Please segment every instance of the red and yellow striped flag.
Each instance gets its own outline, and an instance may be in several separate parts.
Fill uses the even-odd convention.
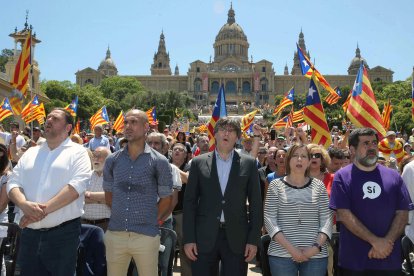
[[[294,110],[293,115],[292,119],[293,123],[297,123],[302,121],[304,120],[303,111],[303,107],[302,109],[298,111],[295,111]]]
[[[45,110],[43,103],[41,103],[37,106],[33,107],[32,111],[26,116],[23,118],[22,116],[22,118],[26,124],[27,124],[35,120],[37,120],[38,121],[40,125],[44,124],[45,119],[46,115]]]
[[[74,134],[80,134],[80,123],[79,118],[76,123],[72,132]]]
[[[345,101],[342,106],[344,113],[346,114],[348,107],[350,99],[352,95],[352,90],[351,90],[348,95],[347,99]]]
[[[27,117],[31,115],[31,114],[40,104],[40,103],[36,94],[31,101],[25,106],[21,112],[21,116],[23,120]]]
[[[96,125],[104,125],[109,123],[109,119],[108,114],[106,108],[106,106],[104,106],[100,109],[89,119],[91,124],[91,130],[93,130],[94,129]]]
[[[362,62],[357,75],[348,107],[347,112],[347,116],[353,124],[357,127],[368,127],[373,129],[377,132],[380,139],[386,136],[386,132],[383,123],[376,101],[375,96],[373,91],[369,80],[367,71]]]
[[[387,103],[384,104],[384,106],[382,114],[382,118],[385,130],[388,131],[388,130],[390,126],[391,115],[393,108],[391,104],[390,98]]]
[[[258,111],[259,110],[255,110],[255,111],[249,113],[242,118],[241,123],[241,129],[243,133],[247,131],[250,127],[254,120],[255,116]]]
[[[13,115],[13,112],[11,106],[9,102],[9,100],[6,96],[6,98],[4,98],[0,105],[0,121],[2,121],[6,118]]]
[[[276,115],[286,107],[293,104],[294,98],[294,87],[292,87],[287,93],[284,98],[283,98],[279,104],[275,109],[273,113],[273,115]]]
[[[304,119],[307,124],[311,127],[311,133],[312,143],[323,145],[327,149],[332,143],[332,141],[323,107],[320,98],[319,90],[317,86],[315,77],[316,76],[312,75],[311,79],[308,93],[306,99],[306,105],[304,108]]]
[[[16,64],[14,73],[13,77],[11,81],[11,85],[16,89],[22,93],[25,98],[26,96],[29,85],[29,74],[31,63],[31,31],[29,31],[21,52],[18,60]]]
[[[123,132],[124,128],[124,117],[122,109],[119,115],[113,125],[113,129],[117,132],[115,133],[122,132]]]

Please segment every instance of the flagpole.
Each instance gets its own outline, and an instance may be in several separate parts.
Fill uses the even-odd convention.
[[[32,54],[32,36],[31,29],[29,30],[30,48],[30,57],[29,59],[30,63],[29,78],[28,85],[29,83],[30,97],[30,101],[32,101],[33,94],[32,87],[34,86],[32,82],[33,80],[33,63],[32,61],[34,60]],[[31,128],[31,139],[33,135],[33,121],[35,120],[32,120],[30,128]],[[30,103],[30,113],[32,117],[33,115],[33,108],[31,102]]]

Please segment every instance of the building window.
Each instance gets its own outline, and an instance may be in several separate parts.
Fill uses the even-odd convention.
[[[160,61],[158,64],[158,68],[162,68],[162,63]]]
[[[262,72],[266,72],[266,67],[263,66],[262,68]]]
[[[268,86],[268,80],[266,78],[262,78],[260,81],[261,89],[261,91],[267,91],[268,89],[267,90]]]
[[[225,89],[226,94],[227,93],[236,93],[236,91],[237,93],[236,86],[235,82],[231,80],[232,81],[227,81]]]
[[[93,80],[89,79],[88,78],[85,82],[85,84],[93,84]]]
[[[200,92],[201,90],[201,84],[202,82],[200,78],[196,78],[194,82],[194,91],[196,92]]]
[[[244,93],[250,93],[251,91],[251,87],[250,82],[246,81],[243,82],[242,91]]]
[[[382,79],[381,78],[377,78],[373,80],[376,82],[382,82]]]
[[[200,72],[200,67],[197,67],[196,70],[196,72]]]
[[[219,90],[219,83],[217,81],[213,81],[211,85],[211,90],[210,88],[211,93],[215,93],[218,94]]]

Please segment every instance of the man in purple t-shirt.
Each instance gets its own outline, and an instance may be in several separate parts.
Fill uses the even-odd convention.
[[[355,158],[353,164],[338,171],[335,175],[330,198],[330,208],[337,211],[337,219],[341,224],[339,252],[339,265],[344,275],[400,275],[402,262],[400,238],[408,221],[408,209],[411,201],[406,187],[402,179],[396,171],[377,164],[378,146],[378,137],[376,132],[369,128],[361,128],[353,131],[349,137],[349,148]]]

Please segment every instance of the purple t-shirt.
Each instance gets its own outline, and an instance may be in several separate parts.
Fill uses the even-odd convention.
[[[366,172],[361,170],[352,164],[345,167],[337,172],[334,178],[329,205],[331,209],[348,209],[374,234],[379,237],[383,237],[388,233],[395,215],[395,210],[409,210],[409,205],[411,201],[408,191],[402,179],[397,171],[378,165],[376,169],[370,172]],[[369,269],[382,270],[396,270],[401,268],[401,245],[398,239],[395,242],[391,255],[384,260],[368,258],[368,253],[372,246],[367,242],[359,238],[353,234],[343,225],[341,225],[340,233],[339,266],[347,269],[360,271]]]

